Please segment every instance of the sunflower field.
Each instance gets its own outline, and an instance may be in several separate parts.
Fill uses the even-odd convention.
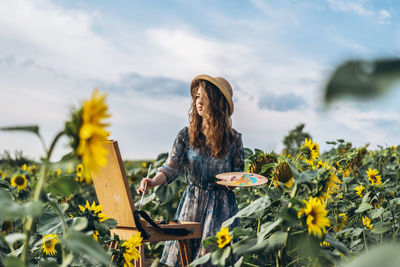
[[[285,149],[279,153],[245,148],[245,171],[261,174],[269,179],[269,183],[256,187],[241,187],[234,190],[239,209],[236,215],[224,222],[219,232],[203,241],[208,253],[192,262],[190,266],[197,266],[210,261],[216,266],[400,266],[397,241],[400,237],[400,193],[400,146],[379,147],[373,151],[369,146],[356,147],[342,139],[327,142],[332,147],[327,151],[321,152],[319,146],[304,129],[304,125],[299,125],[284,138]],[[102,207],[98,202],[90,173],[107,164],[106,152],[102,145],[109,135],[107,120],[110,116],[105,96],[96,89],[90,99],[83,101],[80,107],[73,109],[64,127],[55,137],[50,146],[45,145],[38,126],[24,126],[2,127],[1,131],[22,131],[36,135],[42,143],[44,152],[40,162],[33,162],[21,157],[13,159],[9,156],[0,158],[0,266],[133,266],[140,256],[138,248],[144,241],[139,232],[126,241],[109,233],[118,223],[102,212]],[[155,219],[172,220],[185,186],[184,177],[180,177],[169,186],[162,185],[155,188],[144,198],[142,209],[147,211]],[[124,162],[134,202],[138,205],[140,198],[135,192],[142,178],[146,176],[149,165],[153,166],[150,176],[155,176],[155,169],[163,164],[168,157],[168,153],[161,153],[155,160],[149,161]],[[158,266],[164,242],[145,243],[146,265]],[[51,156],[61,136],[68,136],[71,151],[59,161],[53,161]],[[229,227],[235,219],[240,219],[240,226],[233,229]]]

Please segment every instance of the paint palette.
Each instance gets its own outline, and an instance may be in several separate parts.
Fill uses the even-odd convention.
[[[256,186],[264,184],[268,182],[267,178],[261,175],[252,173],[244,172],[230,172],[226,173],[223,173],[216,175],[216,178],[221,180],[216,182],[218,183],[217,184],[229,186]]]

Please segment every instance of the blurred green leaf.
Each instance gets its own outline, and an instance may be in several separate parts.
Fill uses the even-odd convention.
[[[218,249],[211,254],[211,260],[213,265],[218,265],[225,266],[228,258],[230,254],[231,248],[230,246],[226,246],[226,247],[222,249]]]
[[[9,256],[8,258],[7,256],[5,263],[4,261],[4,266],[7,267],[25,267],[25,264],[18,258],[14,256]]]
[[[261,225],[260,232],[257,234],[258,238],[257,243],[260,243],[265,237],[267,235],[274,229],[278,226],[279,226],[282,220],[280,219],[277,220],[273,222],[268,222]]]
[[[191,267],[194,266],[200,265],[205,263],[210,259],[211,255],[211,253],[207,253],[207,254],[191,262],[189,266]]]
[[[44,205],[41,201],[32,202],[28,202],[23,204],[19,204],[13,201],[10,194],[0,189],[0,218],[7,220],[10,220],[18,218],[26,218],[27,216],[31,216],[35,217],[39,215],[42,211]]]
[[[67,197],[74,193],[76,190],[78,185],[76,181],[72,179],[68,176],[62,176],[58,177],[49,184],[45,189],[46,192],[49,192],[55,195],[59,195],[62,196]]]
[[[76,231],[82,231],[87,228],[88,222],[87,218],[83,217],[76,217],[72,219],[72,228]]]
[[[349,96],[360,98],[369,98],[378,96],[387,91],[394,82],[400,78],[400,59],[383,59],[385,60],[365,61],[358,60],[356,61],[350,61],[346,62],[337,68],[330,79],[326,87],[325,98],[326,104],[340,97]]]
[[[106,252],[101,245],[96,242],[92,237],[80,232],[75,231],[70,229],[65,239],[62,240],[66,247],[74,252],[78,254],[82,254],[82,253],[87,255],[91,258],[98,263],[104,264],[108,266],[110,263],[110,256]]]
[[[374,267],[378,266],[391,267],[396,267],[400,266],[400,253],[399,255],[400,248],[400,244],[385,244],[387,245],[372,248],[358,256],[349,263],[343,264],[343,267]]]
[[[3,131],[16,131],[27,132],[31,132],[37,135],[39,135],[39,127],[35,125],[28,125],[26,126],[20,126],[4,127],[0,127],[0,130]]]

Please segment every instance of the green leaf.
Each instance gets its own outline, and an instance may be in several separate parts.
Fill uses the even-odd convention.
[[[88,222],[87,218],[83,217],[76,217],[72,219],[72,228],[76,231],[82,231],[87,228]]]
[[[7,267],[25,267],[25,264],[18,258],[14,256],[9,256],[8,258],[7,256],[5,263],[4,261],[4,266]]]
[[[190,263],[189,267],[200,265],[206,263],[210,258],[211,257],[211,253],[208,253],[203,256],[195,260]]]
[[[3,131],[18,131],[27,132],[31,132],[37,135],[39,135],[39,127],[35,125],[28,125],[26,126],[20,126],[4,127],[0,127],[0,130]]]
[[[76,181],[67,176],[60,176],[62,177],[58,177],[48,185],[45,189],[46,192],[49,192],[55,195],[59,195],[62,196],[67,197],[74,193],[76,190],[78,185]]]
[[[283,191],[279,188],[266,188],[266,192],[268,196],[269,196],[272,201],[276,201],[276,200],[280,199],[283,193]]]
[[[361,213],[365,211],[370,210],[372,207],[372,205],[368,203],[364,203],[366,202],[362,203],[361,203],[358,209],[354,211],[357,213]]]
[[[356,227],[358,228],[355,228],[352,234],[353,237],[357,237],[363,232],[362,228]]]
[[[92,258],[96,262],[104,264],[108,266],[110,263],[110,257],[99,243],[96,242],[92,237],[80,232],[75,231],[71,229],[68,233],[66,238],[62,240],[66,247],[72,251],[78,254],[83,254],[87,255]]]
[[[296,181],[296,182],[300,184],[303,183],[309,182],[311,181],[317,176],[318,170],[309,170],[305,172],[302,172]]]
[[[391,267],[396,267],[400,266],[400,253],[399,255],[400,248],[399,244],[390,243],[385,245],[381,246],[374,247],[363,253],[347,264],[343,264],[343,267],[374,267],[378,266]]]
[[[259,173],[264,173],[269,169],[273,167],[274,163],[267,163],[269,164],[264,164],[261,169],[261,172]]]
[[[335,70],[327,85],[325,93],[325,101],[328,103],[340,97],[351,96],[361,98],[369,98],[377,96],[387,91],[394,81],[398,80],[400,77],[400,59],[385,59],[387,60],[365,61],[358,60],[356,61],[350,61],[346,62]]]
[[[0,189],[0,218],[7,220],[12,220],[18,218],[26,218],[27,216],[31,216],[36,217],[41,213],[44,206],[43,202],[37,201],[33,202],[29,202],[22,204],[18,204],[12,200],[10,194]]]
[[[279,231],[274,233],[267,239],[265,239],[260,242],[259,243],[257,238],[245,238],[241,240],[233,245],[233,249],[234,254],[239,256],[249,254],[257,254],[261,253],[267,255],[273,251],[281,247],[283,244],[288,233]]]
[[[337,250],[345,255],[348,255],[349,253],[349,251],[345,244],[344,244],[333,237],[329,235],[326,235],[325,240],[327,242],[333,247],[337,249]]]
[[[211,260],[213,265],[218,265],[225,266],[226,264],[227,258],[229,257],[231,250],[231,248],[232,247],[228,246],[222,249],[218,249],[211,254]]]
[[[230,218],[224,222],[222,226],[226,227],[232,224],[236,218],[243,217],[249,217],[254,214],[261,211],[265,210],[271,203],[271,202],[268,196],[264,196],[264,197],[259,198],[250,204],[246,207],[242,209],[235,215]]]
[[[209,237],[204,240],[203,241],[203,245],[206,249],[207,248],[211,246],[215,246],[216,248],[217,244],[217,238],[218,240],[217,236],[213,236]]]
[[[258,238],[257,243],[260,243],[263,239],[264,241],[265,236],[269,234],[270,232],[278,226],[279,226],[282,220],[280,219],[277,220],[273,222],[269,222],[262,224],[260,228],[260,232],[257,235]]]
[[[373,211],[371,217],[373,219],[379,218],[383,213],[385,210],[383,207],[381,207],[378,209]]]
[[[243,256],[241,257],[240,258],[234,265],[234,267],[240,267],[242,264],[244,257]]]
[[[374,234],[382,234],[392,229],[392,223],[390,222],[383,222],[379,223],[373,224],[373,227],[371,231]]]
[[[40,235],[55,234],[59,234],[63,232],[62,227],[62,223],[61,219],[58,214],[54,211],[50,209],[46,209],[40,217],[37,224],[37,233],[42,234]],[[72,218],[64,217],[65,223],[69,222]]]

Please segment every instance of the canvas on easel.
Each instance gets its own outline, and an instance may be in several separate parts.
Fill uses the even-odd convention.
[[[121,240],[127,240],[138,231],[135,223],[134,216],[135,208],[119,149],[117,141],[108,141],[104,144],[104,148],[108,150],[107,161],[107,165],[100,168],[97,173],[92,173],[93,181],[99,204],[103,206],[103,211],[107,216],[116,220],[118,224],[116,228],[111,230],[111,234],[117,234]],[[184,266],[188,266],[191,260],[187,239],[201,238],[201,223],[197,222],[180,222],[179,224],[173,223],[159,225],[162,229],[169,228],[177,229],[182,228],[190,230],[189,234],[185,236],[164,234],[144,221],[142,224],[150,238],[143,239],[143,242],[152,242],[174,240],[178,240],[182,264]],[[144,249],[143,244],[139,250],[141,256],[137,266],[144,266]]]

